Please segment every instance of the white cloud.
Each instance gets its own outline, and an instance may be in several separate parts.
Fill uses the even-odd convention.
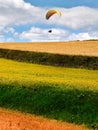
[[[54,40],[52,41],[58,41],[62,39],[64,39],[64,37],[67,37],[69,32],[61,29],[58,29],[52,28],[52,33],[47,32],[50,30],[46,29],[42,29],[33,27],[29,30],[28,31],[24,31],[24,32],[20,34],[20,39],[27,39],[31,41],[45,41],[52,40],[50,41]]]
[[[0,25],[6,26],[9,25],[18,25],[30,23],[35,22],[39,22],[41,15],[42,17],[41,12],[43,15],[43,9],[36,7],[32,6],[31,4],[27,3],[22,0],[3,0],[5,1],[0,0]]]
[[[4,40],[5,34],[9,33],[13,35],[13,37],[9,39],[12,40],[13,40],[13,38],[27,39],[31,41],[44,40],[44,41],[53,40],[74,40],[81,39],[79,40],[85,39],[89,39],[94,38],[98,39],[98,15],[98,10],[97,8],[93,8],[82,6],[75,7],[71,8],[55,8],[62,12],[62,16],[60,17],[59,17],[56,15],[55,15],[48,20],[45,19],[45,15],[47,11],[50,8],[43,8],[34,6],[29,3],[27,3],[23,0],[0,0],[0,40]],[[67,27],[68,30],[71,29],[72,29],[73,32],[64,30],[65,29],[56,28],[52,28],[52,33],[48,33],[48,29],[39,28],[33,27],[26,31],[25,29],[20,35],[13,27],[13,26],[17,26],[21,28],[21,25],[27,25],[31,23],[33,26],[33,23],[36,23],[36,26],[40,24],[46,25],[51,24],[57,25],[57,27],[62,26]],[[74,30],[78,30],[78,32],[80,33],[74,33]],[[83,33],[79,32],[79,31],[81,28],[82,32]]]
[[[63,29],[57,28],[59,29],[55,28],[51,28],[52,32],[51,33],[47,32],[49,31],[49,29],[45,29],[33,27],[28,30],[21,33],[16,32],[13,28],[8,28],[4,30],[6,30],[5,33],[9,33],[13,36],[11,38],[11,36],[6,38],[4,35],[0,35],[0,42],[2,41],[6,42],[11,41],[15,41],[15,37],[16,38],[21,41],[62,41],[77,40],[85,40],[94,39],[98,39],[98,31],[94,32],[96,31],[88,32],[83,32],[75,33],[68,31],[67,31]]]
[[[77,33],[73,33],[68,31],[62,30],[64,29],[61,29],[57,28],[59,29],[52,28],[52,32],[50,33],[49,34],[48,29],[43,29],[32,27],[30,30],[26,31],[25,31],[19,35],[19,38],[23,40],[34,41],[62,41],[77,40],[85,40],[94,39],[98,39],[98,32],[89,32],[91,33],[87,32]]]
[[[62,12],[62,16],[61,17],[57,17],[57,15],[55,15],[47,21],[46,19],[45,21],[45,15],[48,9],[43,8],[34,6],[29,3],[27,3],[23,0],[3,0],[5,1],[0,0],[0,25],[5,25],[3,26],[10,25],[18,25],[31,23],[38,22],[36,23],[53,24],[57,24],[68,27],[74,29],[78,29],[83,28],[90,29],[88,28],[93,29],[95,27],[97,27],[98,29],[98,9],[91,8],[89,7],[81,6],[70,8],[55,8]]]
[[[14,41],[14,39],[10,37],[6,39],[5,38],[5,42],[10,42]]]
[[[4,40],[4,36],[2,35],[0,35],[0,42],[3,42]]]
[[[96,31],[92,31],[88,33],[92,36],[92,38],[97,39],[98,39],[98,30]]]
[[[98,9],[96,9],[88,7],[82,6],[78,6],[80,7],[67,8],[69,9],[62,8],[58,9],[62,12],[62,16],[59,18],[58,16],[58,20],[56,17],[56,21],[54,16],[51,20],[52,23],[56,23],[60,25],[62,25],[68,27],[72,29],[86,29],[84,30],[89,29],[94,29],[92,28],[97,27],[98,29],[98,16],[97,18],[98,14]]]
[[[88,34],[90,33],[86,32],[82,32],[84,33],[79,33],[77,34],[73,33],[69,35],[68,40],[88,40],[93,38]]]
[[[0,34],[1,36],[4,32],[4,27],[2,26],[0,26]]]
[[[12,35],[15,31],[15,29],[11,27],[7,27],[9,28],[5,28],[5,33],[12,33]]]
[[[6,27],[0,26],[0,42],[4,41],[2,42],[10,41],[14,41],[14,38],[18,37],[19,33],[15,31],[15,29],[11,27]],[[8,33],[9,37],[7,35]],[[6,38],[6,36],[7,36],[7,37]]]

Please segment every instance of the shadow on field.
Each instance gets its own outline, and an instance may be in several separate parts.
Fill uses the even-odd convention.
[[[0,84],[0,107],[3,107],[17,110],[35,114],[44,116],[49,118],[53,118],[55,119],[64,121],[73,122],[77,124],[84,124],[90,127],[95,124],[98,124],[98,91],[95,92],[93,91],[74,89],[70,89],[63,87],[65,88],[58,86],[54,86],[43,84],[36,84],[29,87],[23,86],[12,85],[4,84]]]
[[[74,55],[70,55],[58,54],[54,54],[42,52],[36,52],[24,51],[18,50],[2,49],[0,47],[0,57],[3,58],[10,59],[18,61],[31,63],[38,64],[48,65],[59,66],[67,67],[80,68],[84,68],[89,69],[98,70],[98,57],[94,56],[90,56]]]

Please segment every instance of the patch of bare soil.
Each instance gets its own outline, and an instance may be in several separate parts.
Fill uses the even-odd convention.
[[[73,124],[61,122],[55,120],[51,120],[40,117],[34,116],[35,115],[26,114],[14,111],[12,111],[4,109],[0,109],[0,130],[87,130],[84,126],[80,126]]]

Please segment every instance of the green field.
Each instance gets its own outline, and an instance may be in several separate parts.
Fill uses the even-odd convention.
[[[17,110],[35,114],[45,116],[43,117],[53,118],[59,120],[71,122],[73,122],[77,124],[84,124],[91,127],[93,125],[97,125],[98,123],[98,70],[91,70],[72,68],[55,67],[51,66],[40,65],[25,63],[13,61],[12,60],[0,59],[0,107],[3,107]]]

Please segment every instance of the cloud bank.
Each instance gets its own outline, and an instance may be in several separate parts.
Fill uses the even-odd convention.
[[[40,41],[46,40],[44,41],[53,40],[73,40],[93,39],[95,38],[98,39],[98,15],[98,9],[96,8],[92,8],[84,6],[81,6],[69,8],[62,8],[50,7],[55,9],[57,9],[62,12],[62,15],[63,16],[59,17],[56,15],[55,15],[48,20],[45,19],[45,15],[48,9],[51,9],[49,8],[43,8],[34,6],[29,3],[27,3],[23,0],[3,0],[5,1],[0,0],[0,40],[1,42],[8,33],[9,33],[13,36],[7,38],[12,40],[15,38],[23,39],[25,42],[25,39],[28,39],[28,41],[33,41],[42,40]],[[22,25],[29,25],[27,24],[31,24],[31,27],[27,30],[23,30],[23,32],[21,33],[14,29],[14,26],[17,26],[17,28],[21,28]],[[53,32],[50,34],[48,33],[48,29],[50,25],[57,25],[58,28],[52,28]],[[43,26],[37,27],[37,25],[43,25]],[[42,27],[45,26],[46,26],[46,29]],[[32,25],[35,24],[36,24],[36,26]],[[61,29],[64,28],[66,29]],[[77,31],[78,33],[75,32]]]

